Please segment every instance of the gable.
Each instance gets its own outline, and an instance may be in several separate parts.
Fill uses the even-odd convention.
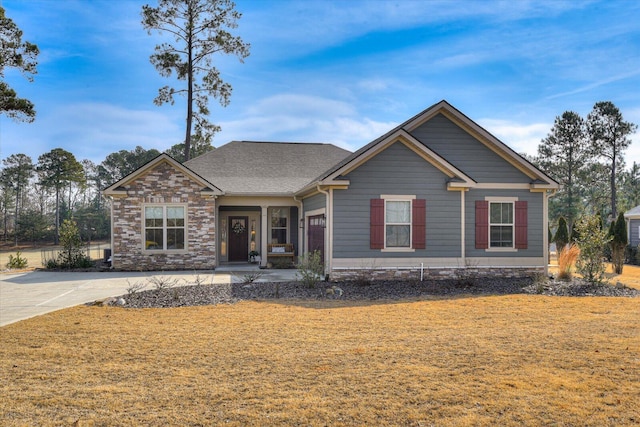
[[[417,139],[480,183],[530,183],[535,177],[528,176],[475,137],[441,113],[439,113],[413,130],[411,134]]]
[[[345,160],[317,182],[318,184],[329,185],[348,186],[349,182],[346,176],[354,170],[364,165],[395,144],[403,145],[410,151],[412,151],[421,162],[429,164],[446,176],[446,185],[448,189],[456,189],[467,188],[475,185],[475,182],[464,173],[414,138],[408,133],[401,129],[399,129],[394,132],[388,134],[361,149]],[[404,166],[400,161],[396,169],[401,172]]]
[[[417,192],[427,187],[432,187],[442,190],[450,179],[447,174],[423,158],[403,142],[395,141],[343,176],[350,182],[350,187],[372,186],[371,190],[375,192],[392,193],[400,188],[404,191]]]
[[[360,149],[320,176],[300,191],[299,195],[319,185],[349,185],[346,180],[342,181],[345,174],[357,167],[386,145],[399,139],[407,142],[428,161],[449,176],[448,189],[473,188],[484,184],[525,185],[533,191],[545,191],[559,188],[559,184],[554,180],[448,103],[443,100],[418,114]]]
[[[181,188],[188,188],[190,192],[197,191],[204,197],[215,196],[223,194],[221,190],[204,179],[166,154],[161,154],[137,170],[106,188],[103,192],[105,196],[118,197],[126,197],[137,188],[148,190],[152,190],[152,193],[169,192],[179,192]]]

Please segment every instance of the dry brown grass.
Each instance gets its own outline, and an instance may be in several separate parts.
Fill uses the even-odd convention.
[[[67,425],[79,420],[79,425],[461,425],[637,425],[640,421],[640,298],[570,298],[516,295],[495,297],[445,299],[356,305],[343,302],[243,302],[236,305],[169,309],[128,310],[119,308],[74,307],[0,328],[0,425]]]

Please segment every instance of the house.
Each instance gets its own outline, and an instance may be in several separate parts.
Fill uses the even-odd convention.
[[[626,221],[627,230],[628,234],[628,241],[629,245],[633,247],[637,247],[640,243],[640,206],[637,206],[624,213],[624,217]]]
[[[421,272],[433,277],[448,277],[460,269],[476,268],[480,273],[519,276],[546,271],[548,256],[548,198],[557,190],[557,183],[447,102],[442,100],[353,153],[329,144],[249,142],[234,141],[180,165],[165,153],[106,189],[103,194],[111,198],[113,268],[122,269],[210,269],[226,263],[246,262],[252,250],[259,253],[262,266],[319,249],[328,275],[334,279],[350,278],[365,271],[376,277],[414,277]]]

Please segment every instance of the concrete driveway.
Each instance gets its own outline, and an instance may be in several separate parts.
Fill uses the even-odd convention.
[[[154,276],[169,280],[176,280],[177,285],[195,284],[197,282],[208,284],[238,283],[244,281],[244,275],[254,273],[248,270],[228,269],[219,269],[214,272],[78,272],[60,272],[36,271],[15,274],[7,273],[0,274],[0,326],[61,309],[89,302],[126,294],[128,286],[138,283],[146,283]],[[260,270],[261,277],[256,282],[295,280],[295,270]],[[147,289],[153,289],[153,285],[148,284]]]

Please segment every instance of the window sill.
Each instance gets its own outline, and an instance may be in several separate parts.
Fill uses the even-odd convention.
[[[382,251],[380,252],[403,252],[408,253],[415,252],[415,249],[411,248],[385,248],[380,250]]]
[[[162,250],[158,249],[154,250],[144,249],[142,253],[146,255],[163,254],[187,254],[189,250],[185,249],[172,249]]]
[[[518,249],[512,248],[489,248],[484,250],[486,251],[484,252],[518,252]]]

